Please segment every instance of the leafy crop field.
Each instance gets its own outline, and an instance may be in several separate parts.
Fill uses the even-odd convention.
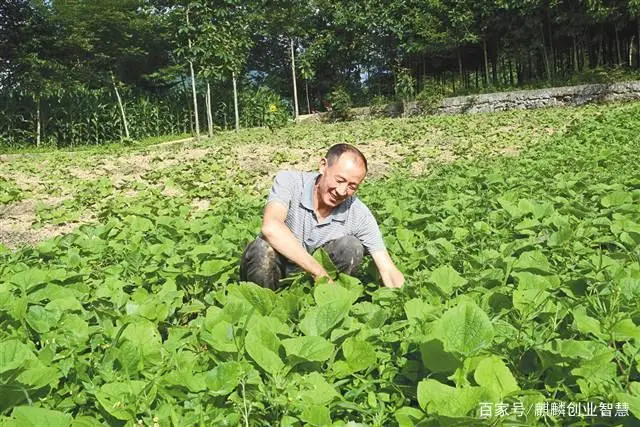
[[[3,158],[0,209],[30,208],[28,236],[5,233],[0,251],[0,426],[81,426],[102,425],[401,426],[424,425],[637,425],[640,414],[640,174],[640,103],[570,109],[292,127],[277,132],[257,130],[225,135],[194,147],[107,153],[72,153]],[[313,168],[327,146],[342,140],[360,145],[371,160],[373,175],[359,194],[378,218],[389,250],[408,280],[403,290],[384,289],[368,263],[356,277],[339,276],[334,284],[313,284],[303,275],[290,278],[285,289],[275,292],[237,281],[239,253],[258,232],[265,195],[274,172],[281,167]],[[36,231],[49,227],[52,236],[71,223],[74,231],[51,238]]]

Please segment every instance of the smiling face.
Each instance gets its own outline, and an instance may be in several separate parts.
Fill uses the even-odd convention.
[[[364,179],[366,174],[366,168],[362,160],[354,154],[348,152],[343,154],[329,166],[326,158],[321,160],[320,165],[320,171],[321,175],[318,180],[316,188],[317,208],[323,210],[332,209],[338,206],[354,194]]]

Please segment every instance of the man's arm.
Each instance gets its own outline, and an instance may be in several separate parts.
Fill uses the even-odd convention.
[[[288,208],[282,204],[277,202],[268,202],[265,208],[261,232],[267,242],[278,252],[296,264],[301,268],[313,276],[314,279],[328,275],[324,268],[305,250],[295,236],[285,224]]]
[[[385,286],[391,288],[399,288],[403,286],[405,280],[403,274],[397,268],[386,250],[380,250],[371,254]]]

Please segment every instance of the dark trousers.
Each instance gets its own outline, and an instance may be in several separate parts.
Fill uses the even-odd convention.
[[[297,270],[298,267],[272,248],[264,238],[258,237],[246,247],[241,259],[240,268],[240,280],[249,281],[270,289],[277,289],[280,279]],[[322,247],[327,253],[339,271],[350,275],[354,273],[362,262],[364,254],[364,248],[360,241],[354,236],[345,236],[325,243]]]

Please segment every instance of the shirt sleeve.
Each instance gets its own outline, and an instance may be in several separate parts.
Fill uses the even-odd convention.
[[[279,171],[276,175],[267,199],[267,204],[273,202],[277,202],[287,207],[289,207],[295,191],[295,185],[294,172],[288,171]]]
[[[384,250],[386,249],[384,241],[378,225],[376,219],[368,208],[362,204],[360,204],[360,209],[358,209],[359,219],[354,230],[354,236],[360,240],[369,254]]]

